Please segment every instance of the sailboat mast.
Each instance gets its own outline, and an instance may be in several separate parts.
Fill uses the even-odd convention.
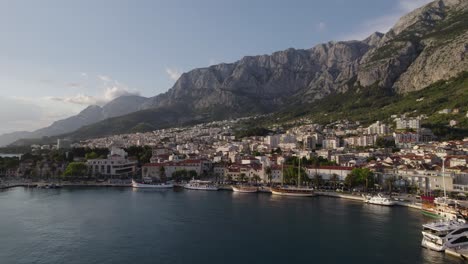
[[[300,168],[300,163],[301,159],[299,154],[298,172],[298,180],[297,185],[299,188],[300,184],[300,176],[301,178],[300,174],[300,170],[301,166]]]
[[[281,186],[285,185],[284,184],[284,161],[280,164],[282,165],[282,169],[281,182]]]
[[[442,161],[443,162],[442,167],[442,178],[443,182],[444,194],[444,198],[447,197],[446,192],[445,177],[445,158],[443,158]]]

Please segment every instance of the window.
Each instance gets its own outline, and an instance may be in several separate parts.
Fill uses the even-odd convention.
[[[458,244],[468,242],[468,237],[464,236],[462,237],[460,237],[453,241],[452,244]]]
[[[452,233],[454,235],[460,234],[464,232],[468,231],[468,228],[462,228]]]

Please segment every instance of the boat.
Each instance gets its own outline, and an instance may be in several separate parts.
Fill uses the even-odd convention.
[[[195,180],[191,180],[190,182],[184,185],[185,190],[186,189],[193,190],[201,190],[212,191],[216,191],[220,188],[217,185],[212,183],[213,182],[207,181]]]
[[[132,187],[135,188],[144,188],[163,189],[169,189],[174,187],[175,186],[171,183],[153,183],[145,182],[139,183],[132,179]]]
[[[243,193],[254,193],[258,192],[258,188],[254,186],[238,185],[232,185],[232,189],[234,192]]]
[[[396,201],[392,200],[391,199],[391,198],[386,197],[381,194],[377,194],[379,195],[371,196],[365,196],[363,195],[365,204],[366,203],[380,205],[388,206],[392,206],[396,204]]]
[[[302,197],[311,197],[316,196],[316,195],[313,188],[303,187],[300,186],[300,160],[299,158],[298,177],[298,183],[297,187],[283,186],[283,184],[279,187],[271,187],[271,193],[275,195],[287,196]],[[282,182],[283,182],[283,178],[282,177]]]
[[[468,246],[468,224],[463,220],[451,220],[449,221],[437,222],[425,224],[424,223],[422,232],[423,238],[421,244],[424,247],[436,251],[445,251],[446,249],[463,247]]]
[[[310,197],[317,196],[312,188],[298,187],[291,187],[283,186],[281,187],[272,187],[271,189],[271,193],[275,195],[287,196],[304,197]]]

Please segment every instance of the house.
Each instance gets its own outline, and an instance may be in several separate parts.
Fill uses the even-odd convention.
[[[122,149],[113,147],[110,153],[106,159],[92,159],[87,161],[88,171],[94,176],[98,175],[113,176],[128,176],[132,175],[136,172],[136,168],[137,162],[128,159],[128,154]]]

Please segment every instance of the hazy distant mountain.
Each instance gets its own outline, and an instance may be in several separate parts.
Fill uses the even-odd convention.
[[[32,132],[20,131],[22,132],[16,132],[0,135],[0,146],[6,145],[23,138],[38,138],[46,136],[53,136],[68,133],[76,130],[84,126],[92,124],[103,120],[109,118],[124,115],[138,110],[141,104],[144,103],[147,98],[138,96],[122,96],[113,100],[102,107],[94,105],[90,106],[83,110],[78,114],[74,116],[61,120],[55,122],[49,126]]]
[[[375,33],[361,41],[344,41],[321,44],[306,50],[290,49],[267,55],[245,57],[235,63],[214,65],[207,68],[199,68],[183,74],[171,89],[164,93],[144,101],[139,107],[140,111],[102,121],[95,124],[83,127],[70,135],[77,138],[99,136],[134,131],[138,128],[151,129],[183,124],[263,113],[268,113],[308,104],[329,96],[339,96],[347,91],[370,87],[394,94],[401,94],[422,89],[435,82],[448,79],[468,70],[468,0],[438,0],[418,9],[402,17],[387,34]]]

